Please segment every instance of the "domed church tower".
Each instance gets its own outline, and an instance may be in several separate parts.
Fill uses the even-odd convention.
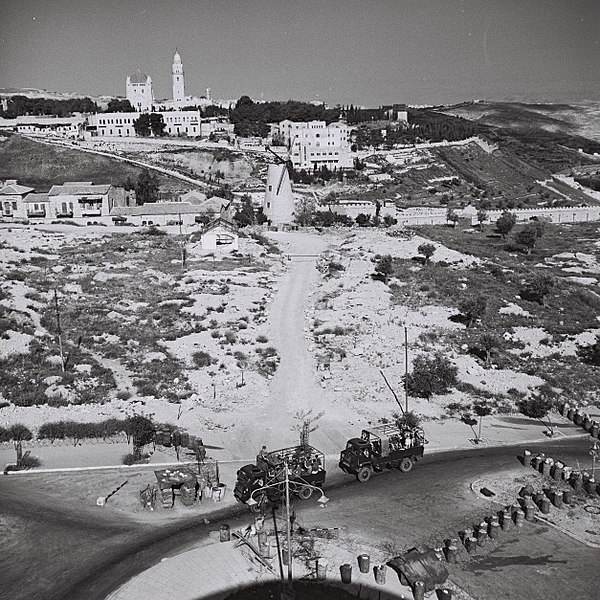
[[[183,67],[181,58],[177,50],[176,51],[173,61],[172,68],[172,79],[173,101],[174,108],[177,110],[181,109],[184,105],[185,100],[184,75]]]

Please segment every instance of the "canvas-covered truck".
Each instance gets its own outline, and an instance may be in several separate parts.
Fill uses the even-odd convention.
[[[248,504],[253,512],[260,512],[269,503],[278,503],[285,494],[285,480],[287,467],[290,493],[303,500],[308,500],[312,495],[314,490],[313,486],[320,488],[324,483],[326,475],[324,454],[312,447],[304,445],[267,452],[261,452],[256,458],[256,464],[248,464],[238,470],[236,484],[234,490],[234,496],[239,502]]]
[[[346,447],[340,454],[339,467],[346,473],[355,475],[357,480],[364,483],[369,480],[373,472],[381,472],[384,468],[397,469],[405,473],[411,470],[418,458],[423,456],[424,446],[426,442],[422,428],[399,427],[394,424],[382,424],[362,431],[360,438],[353,438],[347,441]]]

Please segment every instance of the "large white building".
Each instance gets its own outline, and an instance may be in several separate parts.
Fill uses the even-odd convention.
[[[126,82],[126,96],[134,110],[141,112],[150,111],[155,103],[151,78],[143,73],[138,68],[135,74],[128,76]]]
[[[350,153],[349,128],[345,120],[341,119],[337,122],[328,124],[324,121],[296,122],[285,120],[271,126],[271,136],[280,138],[288,148],[293,166],[298,169],[310,170],[319,169],[324,166],[332,170],[353,168],[353,161]]]
[[[162,115],[165,126],[164,133],[171,136],[190,137],[209,137],[211,133],[227,135],[232,135],[234,127],[225,117],[202,118],[199,110],[193,111],[185,111],[183,110],[158,112]],[[136,137],[134,122],[141,116],[141,112],[116,112],[112,113],[100,113],[88,116],[88,124],[85,138]]]

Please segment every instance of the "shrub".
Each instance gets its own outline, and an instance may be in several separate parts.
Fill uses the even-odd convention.
[[[600,366],[600,336],[597,336],[595,343],[585,346],[578,346],[577,351],[577,356],[584,362],[596,366]]]
[[[220,337],[220,335],[221,335],[219,330],[212,330],[210,334],[212,338],[216,339]]]
[[[211,356],[208,352],[202,351],[197,351],[192,354],[192,359],[194,366],[198,368],[207,367],[216,362]]]
[[[467,328],[468,327],[472,326],[476,320],[484,317],[487,307],[487,299],[483,296],[478,296],[474,297],[470,296],[461,301],[459,305],[459,309],[465,318]]]
[[[122,400],[128,400],[130,397],[131,399],[131,393],[127,390],[122,390],[118,392],[117,391],[116,398]]]
[[[147,455],[139,455],[137,456],[133,453],[128,453],[122,457],[122,464],[130,466],[137,464],[142,464],[147,462]]]
[[[19,469],[21,470],[30,469],[38,467],[42,465],[42,461],[37,457],[32,455],[27,451],[21,458],[19,462]]]
[[[267,337],[263,335],[259,335],[258,337],[257,335],[256,342],[259,343],[266,343],[268,342],[268,338]]]
[[[424,256],[424,260],[425,264],[428,264],[436,249],[434,244],[428,243],[422,243],[417,249],[418,253]]]
[[[385,255],[380,258],[376,264],[375,269],[375,273],[373,276],[374,279],[380,280],[387,283],[389,277],[393,274],[394,270],[393,261],[391,255]]]
[[[408,389],[411,394],[428,399],[434,394],[440,394],[447,393],[450,387],[454,386],[457,382],[457,377],[458,369],[450,360],[440,353],[436,353],[432,359],[424,355],[420,355],[415,358],[412,372],[408,374],[407,379]]]
[[[232,345],[237,341],[237,337],[235,333],[231,330],[227,330],[224,335],[225,340],[228,344]]]

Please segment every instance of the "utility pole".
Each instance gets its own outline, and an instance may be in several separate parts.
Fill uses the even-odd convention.
[[[60,322],[60,313],[57,294],[56,288],[54,291],[54,300],[56,317],[58,341],[61,360],[61,365],[63,373],[65,372],[65,363],[63,351],[62,340],[62,334]]]
[[[405,386],[405,412],[407,413],[409,412],[408,399],[408,341],[407,328],[405,325],[404,330],[405,344],[405,376],[404,380]]]
[[[292,558],[291,535],[290,507],[289,484],[289,466],[287,460],[285,463],[285,481],[286,503],[287,540],[287,554],[288,590],[291,595],[292,589]]]

